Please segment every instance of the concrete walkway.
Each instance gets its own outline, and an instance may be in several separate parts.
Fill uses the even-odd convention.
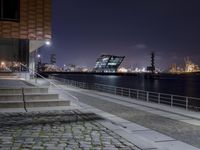
[[[52,91],[59,92],[63,98],[70,97],[73,103],[71,107],[56,107],[29,109],[29,115],[22,113],[22,110],[3,110],[1,115],[3,120],[0,124],[3,128],[4,133],[0,138],[0,145],[4,150],[6,146],[13,145],[13,139],[17,139],[15,144],[23,143],[19,148],[32,149],[52,149],[50,147],[62,149],[112,149],[119,149],[124,150],[128,149],[137,150],[199,150],[200,146],[199,145],[200,130],[198,126],[193,123],[189,124],[183,121],[180,121],[180,117],[197,121],[198,119],[193,118],[178,114],[170,113],[167,111],[162,111],[152,107],[136,104],[133,99],[129,99],[130,101],[126,98],[98,92],[79,89],[62,85],[63,90],[55,88],[51,88]],[[66,114],[70,112],[79,112],[81,116],[84,114],[98,114],[98,119],[86,120],[80,124],[79,121],[72,121],[70,125],[66,124]],[[24,121],[26,126],[31,125],[25,128],[15,130],[19,125],[21,121],[20,120]],[[63,134],[70,134],[72,140],[66,141],[69,135],[68,135],[62,139]],[[92,130],[88,129],[89,135],[85,126],[92,126]],[[9,128],[6,127],[5,122],[10,122]],[[39,83],[47,85],[45,81],[41,80]],[[31,137],[30,141],[26,141],[27,136]],[[78,127],[73,130],[69,131],[73,126]],[[4,120],[3,118],[12,118],[8,121]],[[36,114],[44,114],[37,119],[38,115]],[[49,124],[52,118],[53,126]],[[8,138],[4,139],[4,135],[8,135]],[[31,142],[31,148],[27,143]],[[22,135],[24,136],[13,136],[14,135]],[[50,134],[54,137],[49,138]],[[77,96],[79,100],[79,103],[76,98]],[[100,128],[95,128],[96,125]],[[56,139],[61,139],[60,142]],[[113,139],[115,143],[113,146]],[[7,112],[13,112],[11,113],[5,113]],[[55,113],[57,115],[51,115]],[[95,132],[93,133],[93,128]]]
[[[92,107],[87,107],[91,112],[92,110],[96,113],[101,114],[106,114],[106,118],[116,123],[127,131],[132,134],[129,136],[136,136],[136,139],[145,139],[147,143],[149,142],[155,144],[156,142],[156,147],[163,146],[166,148],[176,150],[188,150],[200,148],[200,127],[196,125],[198,121],[198,118],[196,119],[171,113],[165,111],[157,110],[153,108],[146,107],[129,103],[123,100],[124,97],[115,96],[108,94],[80,89],[72,88],[73,87],[67,88],[64,86],[67,91],[71,91],[71,93],[79,98],[80,102],[90,105],[99,109],[90,108]],[[115,116],[109,115],[111,114],[116,115],[127,120],[124,120]],[[181,121],[184,120],[188,120],[189,124]],[[190,147],[189,145],[193,145],[194,147]],[[109,116],[113,116],[110,119]]]
[[[74,103],[69,107],[60,106],[58,107],[48,107],[28,108],[28,114],[24,110],[20,108],[13,109],[0,109],[0,150],[26,150],[81,150],[103,150],[101,149],[110,150],[142,150],[134,144],[119,135],[106,127],[99,122],[108,122],[103,118],[96,114],[89,112],[82,112],[80,107]],[[15,88],[18,84],[18,86],[26,82],[19,80],[5,80],[1,80],[4,82],[8,81],[8,88]],[[51,93],[58,90],[52,89],[51,88]],[[64,98],[70,98],[69,95],[65,95]],[[44,85],[46,82],[39,82]],[[58,93],[61,92],[59,89]]]

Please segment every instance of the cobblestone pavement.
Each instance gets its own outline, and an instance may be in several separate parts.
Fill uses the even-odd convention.
[[[84,103],[92,106],[102,110],[120,117],[138,124],[146,127],[164,134],[176,139],[184,142],[194,146],[200,148],[200,126],[197,126],[185,123],[171,119],[157,115],[137,109],[131,107],[123,106],[123,105],[107,101],[104,98],[109,98],[101,96],[102,98],[100,98],[96,96],[92,96],[85,94],[86,92],[82,93],[73,91],[70,91],[70,93],[79,98],[80,101]]]
[[[50,111],[46,112],[16,113],[14,114],[10,113],[6,113],[0,114],[0,149],[3,150],[140,150],[129,142],[100,124],[97,120],[103,120],[95,114],[89,113],[82,113],[78,111]]]

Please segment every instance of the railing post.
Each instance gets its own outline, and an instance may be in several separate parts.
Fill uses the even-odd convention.
[[[27,73],[25,71],[25,81],[27,81]]]
[[[160,93],[158,93],[158,104],[160,104]]]
[[[186,97],[186,110],[188,110],[188,97]]]
[[[173,95],[171,95],[171,108],[173,105]]]
[[[128,92],[128,97],[131,97],[131,91],[129,87]]]
[[[35,75],[35,82],[37,85],[37,75]]]
[[[139,92],[140,91],[136,90],[136,99],[139,99]]]
[[[148,103],[149,101],[149,92],[146,92],[146,99]]]

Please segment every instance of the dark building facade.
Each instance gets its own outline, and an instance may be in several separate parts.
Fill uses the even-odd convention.
[[[35,54],[37,49],[44,45],[46,41],[51,41],[51,0],[0,0],[0,63],[1,63],[0,67],[1,71],[14,71],[19,70],[20,67],[19,64],[22,63],[28,66],[33,69],[35,64]]]
[[[125,56],[121,56],[107,55],[102,55],[97,59],[96,64],[93,70],[95,72],[115,73],[122,62],[124,60]]]

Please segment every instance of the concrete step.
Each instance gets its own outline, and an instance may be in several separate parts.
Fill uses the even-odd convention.
[[[18,79],[18,76],[0,76],[0,79]]]
[[[39,93],[48,93],[48,88],[46,87],[26,87],[25,89],[24,87],[24,92],[25,94],[29,94],[34,93],[32,94]],[[0,88],[0,95],[3,94],[3,95],[12,94],[22,94],[22,88]]]
[[[70,105],[70,101],[68,100],[44,100],[46,101],[40,100],[36,100],[32,101],[30,100],[26,102],[26,108],[39,107],[48,107],[63,106],[68,106]],[[24,108],[24,103],[21,101],[1,101],[0,104],[0,108]]]
[[[7,76],[5,77],[12,76],[10,77],[15,76],[16,76],[16,74],[11,72],[0,72],[0,77],[3,76]]]
[[[0,72],[0,79],[17,79],[19,77],[14,73],[4,72]]]
[[[59,95],[58,94],[46,93],[35,93],[33,94],[25,94],[25,97],[24,97],[26,101],[37,100],[50,100],[59,99]],[[23,95],[19,94],[1,94],[0,97],[0,101],[23,101]]]

